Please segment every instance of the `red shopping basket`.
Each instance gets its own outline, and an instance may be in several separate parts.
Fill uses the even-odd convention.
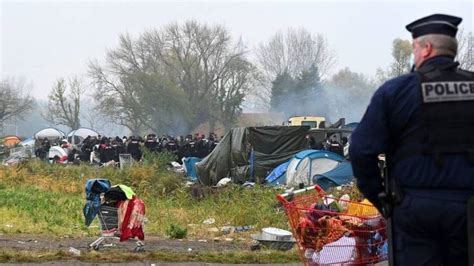
[[[376,263],[387,259],[388,248],[387,244],[386,225],[385,221],[373,205],[329,197],[318,185],[288,193],[277,195],[277,199],[284,205],[294,237],[297,241],[299,256],[305,265],[363,265]]]

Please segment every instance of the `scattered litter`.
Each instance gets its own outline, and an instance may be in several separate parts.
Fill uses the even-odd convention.
[[[20,244],[25,244],[25,242],[23,241],[16,241]]]
[[[223,234],[228,234],[233,232],[234,231],[234,227],[232,226],[223,226],[225,227],[221,227],[221,232],[222,230]]]
[[[214,224],[215,223],[215,219],[213,218],[209,218],[205,220],[204,219],[203,224],[204,224],[211,225],[209,224]]]
[[[250,230],[254,228],[253,226],[225,226],[221,228],[221,230],[224,234],[237,233],[245,232]]]
[[[235,232],[239,233],[241,232],[245,232],[250,230],[253,229],[253,226],[238,226],[236,227],[235,228]]]
[[[6,227],[11,228],[14,226],[10,224],[5,224]]]
[[[350,200],[350,196],[347,194],[343,194],[345,195],[341,196],[338,202],[339,206],[341,207],[343,211],[346,211],[348,207],[348,204]]]
[[[225,177],[227,178],[224,178],[219,181],[218,182],[216,185],[218,187],[223,187],[225,186],[232,181],[231,178]]]
[[[203,239],[199,239],[201,240],[198,240],[198,242],[202,242],[207,243],[207,240]]]
[[[288,231],[277,228],[272,227],[262,228],[262,233],[257,235],[251,235],[252,239],[257,241],[268,248],[273,249],[281,250],[285,251],[291,249],[294,245],[296,241],[292,236],[292,233]]]
[[[250,250],[253,251],[260,250],[261,248],[261,246],[259,242],[257,241],[253,242],[250,246]]]
[[[228,242],[231,242],[235,240],[232,238],[225,238],[224,240]]]
[[[208,228],[207,230],[208,232],[212,232],[216,233],[219,232],[219,229],[215,227],[211,227],[213,228]]]
[[[241,185],[244,187],[249,187],[250,188],[255,186],[255,182],[251,182],[247,181],[243,184]]]
[[[262,228],[262,233],[261,235],[263,240],[280,241],[287,241],[291,239],[292,237],[292,233],[286,230],[281,229],[273,227]]]
[[[184,168],[183,167],[183,166],[178,163],[173,161],[174,162],[169,163],[173,166],[173,171],[180,174],[184,174],[185,172]]]
[[[76,256],[80,256],[81,255],[81,251],[73,247],[70,247],[69,250],[69,252]]]
[[[191,252],[193,249],[192,248],[188,248],[188,252]]]

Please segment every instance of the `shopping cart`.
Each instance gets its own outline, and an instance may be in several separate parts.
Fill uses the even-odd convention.
[[[105,206],[101,206],[98,213],[99,222],[100,224],[101,236],[89,245],[89,248],[95,250],[99,250],[100,246],[111,246],[115,245],[114,242],[118,242],[120,238],[119,221],[118,213],[118,209],[114,207]],[[139,252],[144,251],[144,243],[138,239],[135,246],[134,251]]]
[[[294,237],[297,241],[299,256],[305,265],[362,265],[373,264],[387,260],[388,249],[385,220],[372,205],[327,196],[319,186],[315,186],[279,195],[276,197],[284,206]]]

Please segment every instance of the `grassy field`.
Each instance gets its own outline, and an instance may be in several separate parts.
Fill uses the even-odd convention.
[[[223,234],[219,232],[209,232],[208,228],[229,225],[241,226],[250,225],[255,226],[254,233],[264,227],[273,226],[289,230],[285,213],[276,209],[275,190],[261,187],[245,188],[235,185],[220,189],[209,189],[204,198],[199,200],[193,198],[188,188],[184,187],[184,179],[170,171],[166,170],[166,163],[170,158],[166,155],[150,156],[140,165],[135,165],[122,171],[112,168],[96,168],[85,165],[79,166],[52,165],[33,160],[16,166],[0,168],[0,234],[36,234],[52,236],[68,235],[74,237],[97,235],[97,228],[85,228],[82,211],[85,201],[84,185],[88,178],[107,178],[114,184],[125,184],[133,188],[139,197],[143,199],[146,205],[146,216],[148,220],[145,230],[146,234],[165,236],[166,229],[173,224],[188,228],[188,238],[211,238]],[[209,218],[216,219],[213,225],[204,225],[203,221]]]

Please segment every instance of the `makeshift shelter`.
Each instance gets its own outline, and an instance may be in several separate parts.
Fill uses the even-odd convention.
[[[69,143],[75,146],[80,145],[81,145],[84,139],[88,136],[98,138],[99,134],[99,133],[92,129],[83,127],[72,131],[67,134],[67,139]]]
[[[263,178],[274,168],[280,164],[292,158],[294,154],[304,149],[307,145],[305,137],[309,129],[309,126],[270,126],[268,127],[251,127],[235,128],[228,132],[211,153],[200,162],[195,164],[196,169],[199,181],[205,185],[216,185],[219,180],[226,177],[231,177],[235,183],[243,183],[246,181],[258,181],[259,178]]]
[[[55,128],[46,128],[39,131],[34,134],[34,138],[37,140],[41,140],[47,138],[52,143],[57,142],[59,145],[59,140],[63,139],[65,136],[65,134],[61,131]]]
[[[20,138],[16,136],[5,136],[3,140],[3,145],[10,148],[15,146],[21,142]]]
[[[34,147],[35,145],[36,140],[33,138],[31,137],[26,139],[21,142],[20,143],[21,146],[26,147]]]
[[[310,186],[313,182],[313,177],[319,174],[325,173],[338,167],[341,163],[345,161],[344,157],[341,156],[335,153],[323,150],[305,150],[296,154],[289,164],[286,173],[286,183],[287,187],[299,187],[301,183],[305,186]]]
[[[325,190],[329,189],[327,188],[343,185],[349,183],[354,180],[354,178],[351,163],[347,161],[341,163],[335,168],[325,173],[319,174],[313,176],[313,184],[317,184]]]

